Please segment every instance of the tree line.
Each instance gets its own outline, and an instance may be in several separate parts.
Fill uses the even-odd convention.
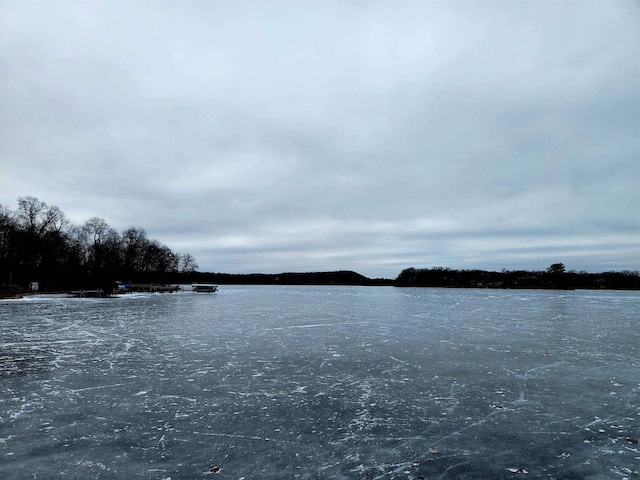
[[[640,272],[630,271],[591,273],[584,271],[567,271],[563,263],[553,263],[545,271],[504,270],[500,272],[493,272],[481,270],[456,270],[440,267],[425,269],[408,268],[402,271],[396,279],[394,285],[400,287],[409,287],[413,286],[426,287],[500,288],[549,289],[617,289],[640,290]]]
[[[198,268],[195,258],[187,253],[177,253],[156,240],[148,238],[145,230],[140,227],[130,227],[120,233],[113,228],[102,218],[92,217],[80,225],[74,225],[57,206],[48,205],[34,196],[19,197],[16,211],[0,204],[0,289],[6,292],[16,287],[38,280],[41,290],[51,290],[77,288],[99,288],[110,291],[117,279],[126,282],[155,282],[174,281],[177,275],[195,272]]]

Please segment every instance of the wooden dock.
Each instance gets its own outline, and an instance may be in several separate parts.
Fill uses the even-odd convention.
[[[170,285],[148,284],[131,284],[129,292],[142,293],[171,293],[179,291],[182,291],[182,287],[179,285]]]

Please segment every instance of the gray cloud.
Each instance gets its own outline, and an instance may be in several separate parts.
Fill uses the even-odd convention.
[[[572,269],[640,269],[640,85],[640,13],[632,2],[203,2],[23,2],[3,0],[1,7],[0,89],[1,152],[0,203],[13,206],[18,196],[34,195],[61,208],[77,223],[97,214],[119,229],[138,224],[171,248],[195,254],[202,270],[231,272],[354,269],[368,276],[396,276],[404,267],[441,265],[459,268],[543,268],[557,260]]]

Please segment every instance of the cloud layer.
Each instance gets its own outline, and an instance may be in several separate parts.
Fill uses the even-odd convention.
[[[403,268],[440,265],[458,268],[543,268],[559,260],[570,268],[594,271],[640,268],[640,10],[633,2],[153,2],[24,2],[4,0],[0,5],[0,115],[0,203],[13,207],[18,196],[33,195],[62,209],[76,224],[98,215],[118,229],[139,225],[172,249],[194,254],[202,270],[238,273],[352,269],[369,276],[395,277]]]

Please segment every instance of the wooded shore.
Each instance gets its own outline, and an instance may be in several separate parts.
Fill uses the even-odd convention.
[[[144,280],[149,284],[170,286],[195,283],[205,283],[225,285],[331,285],[459,288],[528,289],[552,289],[569,290],[573,289],[612,290],[640,290],[640,272],[625,271],[596,273],[566,271],[529,271],[523,270],[495,272],[480,270],[459,270],[437,267],[429,269],[419,269],[411,268],[403,270],[396,279],[376,278],[372,279],[352,271],[264,274],[235,274],[198,272],[167,274],[155,279],[150,276]],[[30,293],[28,286],[0,284],[0,298],[17,298]],[[50,288],[44,283],[39,289],[39,293],[70,293],[78,288]],[[152,291],[164,291],[161,287]]]

